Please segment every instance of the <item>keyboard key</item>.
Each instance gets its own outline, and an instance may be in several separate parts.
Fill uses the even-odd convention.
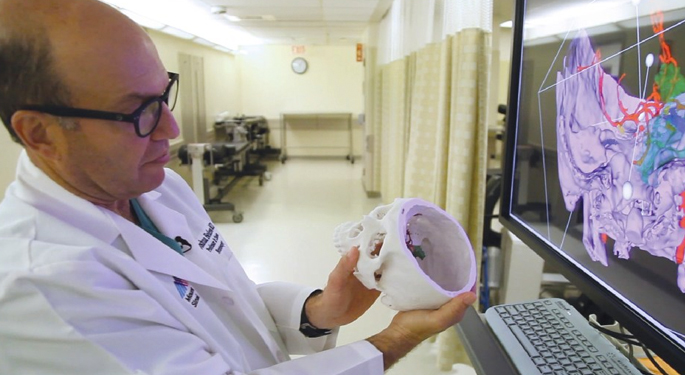
[[[541,357],[536,357],[531,359],[533,360],[533,361],[536,366],[543,365],[545,365],[547,363],[545,359]]]
[[[538,366],[538,370],[543,374],[552,374],[553,372],[551,368],[551,367],[544,365],[546,366]]]
[[[511,305],[509,305],[505,306],[506,309],[509,313],[510,314],[515,316],[518,315],[518,311],[515,307]]]
[[[525,336],[518,326],[511,326],[511,331],[522,345],[530,357],[535,357],[540,356],[538,352]]]
[[[602,368],[599,364],[595,363],[591,363],[590,365],[589,363],[589,368],[594,371],[598,371],[603,369]]]

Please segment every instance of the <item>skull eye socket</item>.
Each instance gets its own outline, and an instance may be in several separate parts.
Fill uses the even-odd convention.
[[[359,236],[364,229],[363,225],[360,222],[358,225],[350,229],[349,234],[348,233],[349,238],[355,238]]]
[[[386,234],[387,233],[377,233],[372,239],[370,244],[368,248],[369,255],[371,258],[375,258],[379,256]]]
[[[376,257],[380,254],[381,248],[383,244],[382,242],[374,242],[374,248],[371,252],[370,254],[372,257]]]

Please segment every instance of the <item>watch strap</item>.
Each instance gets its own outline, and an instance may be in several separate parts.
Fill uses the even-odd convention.
[[[307,316],[305,307],[308,300],[313,297],[323,292],[321,289],[317,289],[308,296],[304,303],[302,308],[301,315],[300,326],[299,331],[305,335],[306,337],[313,338],[329,335],[333,330],[327,329],[322,329],[314,326],[310,322]]]

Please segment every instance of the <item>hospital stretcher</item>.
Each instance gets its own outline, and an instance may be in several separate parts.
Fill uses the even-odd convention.
[[[263,181],[270,178],[265,166],[259,164],[252,160],[249,152],[252,147],[252,143],[248,141],[239,141],[236,142],[195,143],[181,146],[178,152],[178,156],[182,164],[191,166],[192,176],[192,186],[196,195],[207,211],[215,211],[222,210],[234,212],[233,221],[237,223],[242,222],[243,218],[242,212],[238,211],[233,203],[223,201],[224,197],[243,176],[257,176],[259,180],[259,186],[263,185]]]

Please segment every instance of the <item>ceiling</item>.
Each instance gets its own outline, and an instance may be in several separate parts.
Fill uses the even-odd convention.
[[[369,24],[380,21],[392,4],[392,0],[189,0],[203,6],[218,19],[234,28],[240,28],[258,38],[265,44],[320,45],[353,44],[360,42]],[[228,16],[241,18],[239,21],[231,21]]]

